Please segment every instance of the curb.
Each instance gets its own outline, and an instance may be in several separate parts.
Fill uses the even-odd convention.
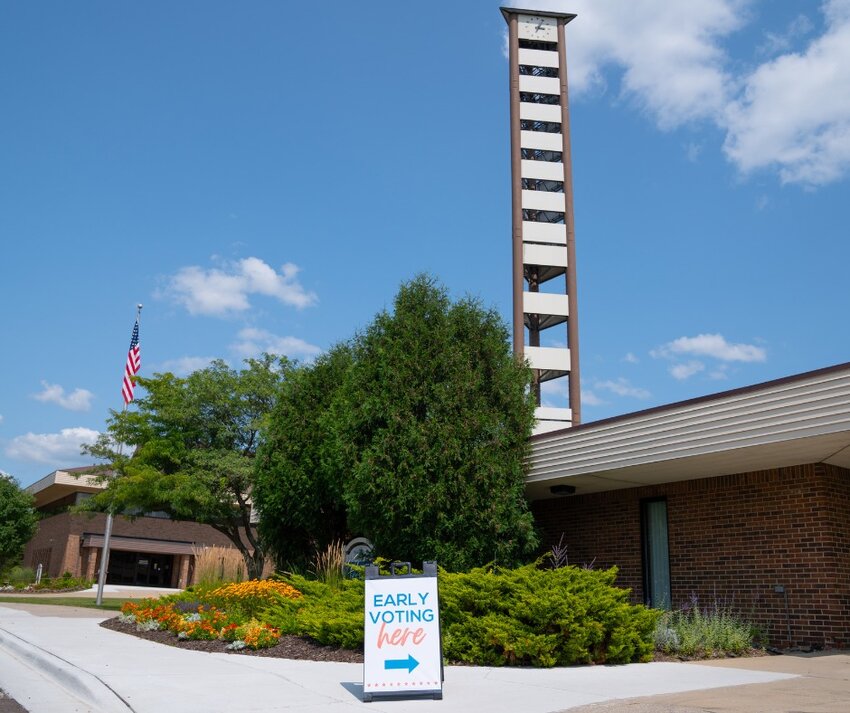
[[[5,629],[0,628],[0,648],[35,670],[65,692],[99,713],[129,713],[134,711],[133,707],[98,677],[88,672],[36,645],[21,638]]]

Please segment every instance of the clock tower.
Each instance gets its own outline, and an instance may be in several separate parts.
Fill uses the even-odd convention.
[[[533,373],[533,387],[538,405],[534,433],[541,433],[578,424],[581,420],[576,275],[565,28],[577,15],[502,7],[501,11],[508,24],[512,199],[513,290],[513,352],[528,361]],[[559,388],[552,390],[554,405],[542,405],[541,383],[557,380]]]

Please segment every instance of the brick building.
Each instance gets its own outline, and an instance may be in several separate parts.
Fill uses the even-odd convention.
[[[94,479],[82,474],[92,467],[56,470],[25,489],[35,497],[35,506],[42,514],[37,533],[27,545],[24,554],[24,564],[35,569],[41,563],[45,576],[56,577],[66,572],[96,580],[103,544],[106,516],[102,514],[73,514],[67,510],[102,488]],[[235,549],[227,537],[210,526],[188,521],[176,521],[154,514],[131,519],[121,516],[115,517],[110,542],[110,553],[107,583],[160,587],[184,587],[193,582],[194,554],[198,548],[213,546]]]
[[[566,543],[570,563],[619,568],[618,584],[631,588],[634,601],[677,608],[696,596],[701,605],[726,604],[735,607],[765,628],[774,645],[850,646],[850,363],[535,436],[526,491],[549,544]]]

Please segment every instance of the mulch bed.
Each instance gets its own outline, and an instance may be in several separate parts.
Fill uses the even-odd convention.
[[[225,649],[227,642],[219,640],[207,641],[180,640],[169,631],[137,631],[134,624],[124,624],[116,617],[103,621],[100,625],[105,628],[159,643],[189,650],[247,656],[255,656],[317,661],[328,661],[352,663],[363,663],[363,652],[322,645],[311,639],[288,635],[284,636],[276,646],[255,651],[246,648],[238,652]],[[721,654],[694,656],[667,655],[656,651],[653,660],[671,662],[694,661],[715,659],[769,656],[775,653],[762,649],[753,648],[739,654]]]
[[[255,656],[317,661],[328,661],[352,663],[363,663],[362,652],[326,646],[310,639],[288,635],[281,637],[280,643],[272,647],[254,651],[247,648],[237,652],[225,649],[227,642],[220,640],[205,641],[181,640],[169,631],[151,631],[141,632],[137,631],[134,624],[123,624],[116,616],[101,623],[102,627],[151,641],[183,649],[213,653],[223,653],[244,656]]]

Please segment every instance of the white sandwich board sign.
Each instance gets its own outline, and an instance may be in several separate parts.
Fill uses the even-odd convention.
[[[391,576],[380,576],[376,566],[366,567],[365,590],[364,656],[364,701],[369,702],[380,696],[430,696],[436,699],[442,699],[442,660],[436,563],[427,561],[423,566],[424,574],[412,575],[409,562],[403,564],[408,574],[397,574],[396,569],[401,563],[393,563]]]

